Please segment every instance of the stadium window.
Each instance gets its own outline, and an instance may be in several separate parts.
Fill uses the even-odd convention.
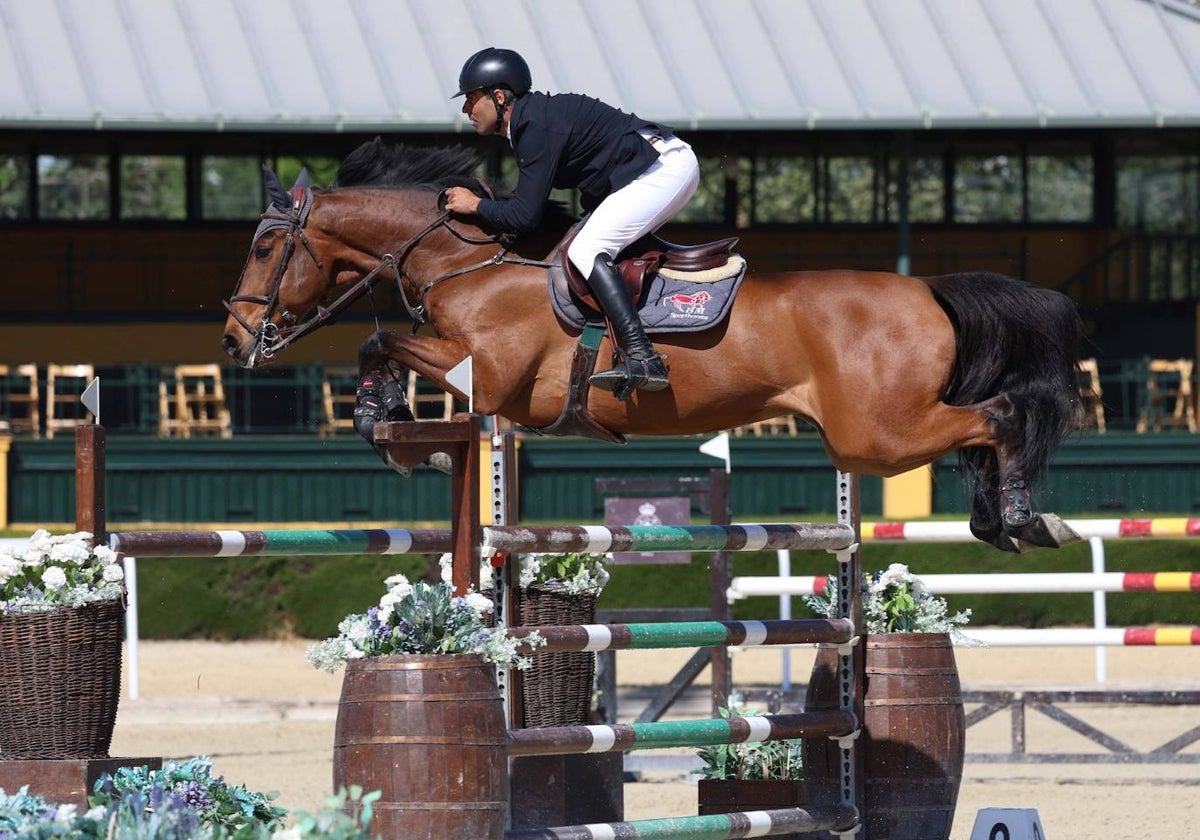
[[[1200,230],[1200,155],[1165,140],[1160,142],[1141,140],[1124,142],[1119,146],[1116,161],[1117,209],[1118,225],[1123,228],[1155,232],[1182,232],[1193,233]]]
[[[1090,148],[1081,144],[1074,143],[1061,145],[1031,144],[1027,156],[1028,198],[1028,221],[1033,222],[1088,222],[1094,219],[1094,163]]]
[[[257,219],[265,208],[260,159],[255,156],[213,156],[201,158],[201,215],[203,219]]]
[[[943,156],[918,156],[910,158],[908,166],[909,221],[916,223],[939,223],[945,220],[944,202],[945,196],[945,170]],[[894,156],[889,159],[889,177],[887,187],[886,221],[895,222],[899,220],[899,193],[898,186],[900,161]]]
[[[876,221],[875,180],[875,164],[873,158],[866,156],[831,156],[825,159],[822,172],[823,180],[823,206],[822,221],[834,223],[870,223]]]
[[[696,192],[691,199],[674,218],[675,223],[713,223],[720,224],[726,222],[726,169],[724,157],[699,157],[700,181]],[[741,169],[737,160],[732,165],[735,173]]]
[[[803,156],[766,155],[757,157],[754,163],[754,198],[753,219],[755,223],[810,223],[814,221],[816,200],[813,157]]]
[[[186,218],[186,189],[185,162],[183,156],[127,155],[120,158],[120,219],[147,219],[182,220]]]
[[[0,219],[9,220],[21,220],[30,218],[31,212],[29,181],[30,160],[27,154],[0,154]]]
[[[961,148],[955,158],[953,183],[954,195],[954,221],[960,223],[988,223],[1021,222],[1023,215],[1023,177],[1020,151],[1014,142],[1010,148],[963,153]]]
[[[332,186],[341,162],[339,158],[315,156],[280,156],[276,160],[273,168],[284,187],[291,187],[304,169],[308,172],[310,185],[314,188],[328,188]]]
[[[109,160],[107,155],[60,155],[42,154],[37,157],[38,213],[41,218],[57,220],[107,220],[110,216],[110,195]]]

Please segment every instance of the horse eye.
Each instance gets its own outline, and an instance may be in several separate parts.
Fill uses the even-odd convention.
[[[265,260],[270,256],[272,248],[266,247],[257,247],[255,250],[255,257],[260,260]]]

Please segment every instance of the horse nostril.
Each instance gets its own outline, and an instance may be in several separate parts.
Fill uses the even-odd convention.
[[[231,334],[225,334],[221,341],[221,348],[229,355],[233,356],[237,348],[237,341]]]

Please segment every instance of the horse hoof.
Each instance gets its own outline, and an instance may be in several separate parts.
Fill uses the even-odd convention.
[[[449,454],[442,452],[436,452],[431,454],[425,463],[434,469],[448,475],[453,475],[453,462]]]
[[[1019,542],[1033,547],[1050,548],[1058,548],[1068,544],[1081,541],[1082,537],[1065,523],[1058,515],[1046,513],[1036,516],[1025,526],[1016,529],[1008,528],[1008,535]]]

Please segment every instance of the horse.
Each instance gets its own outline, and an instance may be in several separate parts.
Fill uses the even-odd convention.
[[[713,433],[791,413],[814,426],[832,463],[843,471],[892,477],[957,451],[971,501],[970,528],[977,538],[1007,552],[1057,546],[1079,539],[1058,516],[1035,511],[1033,496],[1057,447],[1082,421],[1077,373],[1081,327],[1077,311],[1066,295],[1000,274],[972,272],[920,277],[877,271],[844,269],[747,274],[724,321],[708,330],[651,336],[670,367],[670,387],[623,400],[595,388],[582,395],[587,414],[618,440],[625,434],[677,436]],[[237,364],[248,368],[267,364],[287,345],[333,319],[380,281],[395,282],[414,325],[411,333],[379,328],[360,346],[360,371],[396,376],[395,366],[413,371],[463,400],[473,397],[474,409],[534,430],[551,428],[569,399],[571,365],[582,332],[557,316],[548,300],[547,268],[573,220],[563,207],[549,206],[537,231],[515,238],[440,209],[439,194],[450,185],[467,185],[487,195],[489,186],[474,176],[479,157],[467,147],[391,147],[375,138],[344,159],[332,188],[313,191],[303,174],[289,193],[264,166],[271,207],[264,213],[228,309],[222,347]],[[471,356],[474,395],[462,394],[445,375]],[[602,339],[599,365],[611,365],[611,338]]]

